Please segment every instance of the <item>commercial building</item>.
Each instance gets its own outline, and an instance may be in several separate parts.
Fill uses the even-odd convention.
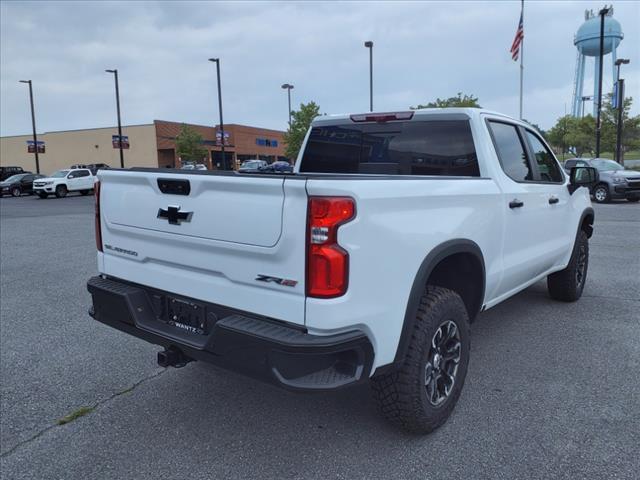
[[[117,135],[117,127],[49,132],[38,135],[38,141],[44,141],[45,153],[39,154],[40,171],[45,175],[74,164],[104,163],[114,167],[120,167],[119,149],[113,147],[112,138]],[[151,124],[123,126],[123,136],[128,136],[129,148],[124,151],[125,167],[180,167],[182,163],[176,152],[176,139],[183,123],[156,120]],[[283,136],[284,132],[236,124],[224,125],[225,147],[225,157],[228,168],[237,169],[240,163],[246,159],[257,158],[269,161],[285,160]],[[35,171],[35,161],[34,154],[27,151],[27,141],[33,140],[31,135],[0,137],[0,166],[21,166],[24,170]],[[202,136],[207,155],[200,161],[210,169],[223,169],[221,137],[219,127],[186,124]]]

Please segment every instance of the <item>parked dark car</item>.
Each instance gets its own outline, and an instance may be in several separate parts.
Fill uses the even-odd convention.
[[[239,169],[239,172],[244,173],[255,173],[264,171],[268,166],[268,162],[262,160],[256,159],[254,160],[247,160],[242,163]]]
[[[276,161],[267,166],[263,171],[267,172],[282,173],[289,173],[293,171],[293,167],[288,162],[284,161]]]
[[[94,176],[97,174],[98,170],[104,169],[108,169],[112,168],[108,165],[103,163],[97,163],[93,164],[89,164],[82,168],[88,168]]]
[[[567,172],[570,172],[571,168],[578,166],[587,166],[594,167],[598,170],[599,176],[599,182],[591,188],[591,192],[594,198],[597,203],[606,203],[613,199],[626,199],[630,202],[638,202],[640,199],[640,172],[628,170],[613,160],[601,158],[588,159],[584,158],[574,158],[566,161],[564,167]]]
[[[43,175],[36,175],[30,172],[26,172],[20,174],[14,175],[1,182],[0,183],[0,196],[11,195],[15,197],[18,197],[25,193],[32,195],[33,193],[33,181],[38,178],[43,178]]]
[[[22,167],[14,166],[9,166],[3,167],[5,166],[1,167],[0,168],[0,181],[3,181],[14,175],[18,174],[25,173]]]

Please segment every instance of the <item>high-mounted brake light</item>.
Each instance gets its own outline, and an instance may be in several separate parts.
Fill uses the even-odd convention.
[[[414,113],[412,110],[408,112],[399,112],[377,113],[363,114],[351,115],[350,118],[353,122],[373,122],[382,123],[390,121],[409,120],[413,117]]]
[[[95,209],[95,232],[96,246],[98,251],[103,252],[103,248],[101,230],[100,200],[100,181],[96,181],[94,185]]]
[[[308,204],[307,270],[306,289],[307,296],[319,298],[331,298],[341,296],[346,292],[348,283],[348,267],[349,260],[348,253],[337,243],[337,232],[339,227],[355,217],[355,203],[353,199],[348,197],[310,197]]]

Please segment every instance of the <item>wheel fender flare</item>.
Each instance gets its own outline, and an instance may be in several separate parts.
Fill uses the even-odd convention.
[[[576,230],[576,236],[574,242],[577,241],[578,235],[583,226],[585,219],[589,218],[590,219],[587,223],[585,230],[588,238],[591,238],[593,231],[593,226],[595,219],[595,213],[593,207],[587,207],[582,213],[578,224]]]
[[[469,253],[476,257],[480,264],[482,269],[482,280],[481,299],[476,312],[470,312],[470,320],[482,309],[485,294],[486,276],[484,258],[481,249],[476,243],[471,240],[459,238],[461,239],[453,239],[440,244],[431,250],[423,260],[418,270],[413,283],[408,300],[400,337],[394,361],[389,367],[401,363],[406,353],[418,309],[420,300],[426,286],[429,278],[435,267],[444,259],[454,254],[465,253]]]

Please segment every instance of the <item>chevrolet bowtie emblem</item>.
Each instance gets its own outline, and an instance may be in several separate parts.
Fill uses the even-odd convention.
[[[166,210],[161,208],[158,211],[157,218],[167,219],[169,223],[175,225],[179,225],[183,222],[190,222],[193,212],[180,211],[181,206],[168,206]]]

